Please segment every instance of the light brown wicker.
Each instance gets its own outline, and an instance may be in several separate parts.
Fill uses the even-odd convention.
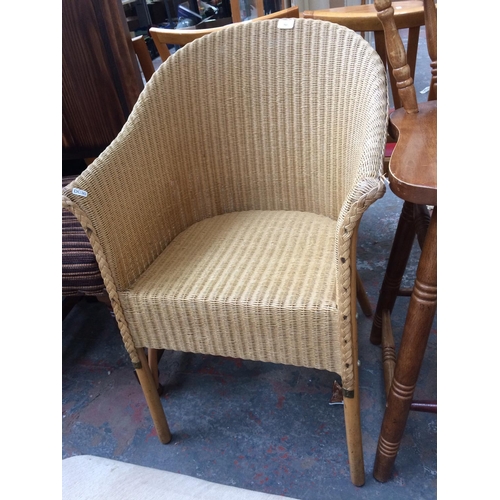
[[[233,25],[195,41],[168,59],[148,82],[127,122],[115,141],[63,192],[63,203],[81,222],[91,241],[126,347],[138,372],[161,439],[166,442],[171,438],[155,388],[141,347],[170,349],[275,362],[328,370],[342,375],[351,476],[355,484],[364,484],[357,372],[357,358],[355,245],[359,220],[369,205],[385,193],[382,171],[388,109],[385,69],[377,53],[357,33],[324,21],[295,19],[292,29],[281,29],[278,20]]]

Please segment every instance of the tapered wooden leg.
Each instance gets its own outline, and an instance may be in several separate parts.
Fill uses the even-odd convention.
[[[159,385],[158,368],[158,350],[156,349],[148,348],[148,362],[155,385],[158,389]]]
[[[414,212],[412,203],[404,202],[393,243],[380,293],[372,326],[370,341],[376,345],[380,345],[382,338],[382,315],[383,311],[387,311],[392,312],[401,284],[407,264],[412,248],[415,237],[415,229],[413,221]]]
[[[355,316],[356,306],[356,298],[353,292],[351,298],[352,343],[354,385],[353,383],[353,397],[344,396],[344,415],[351,481],[356,486],[362,486],[365,482],[365,477],[360,414],[359,381],[358,350],[358,336],[357,321]],[[356,262],[356,245],[359,225],[354,233],[351,251],[351,262]],[[351,276],[351,287],[356,286],[357,281],[357,272],[354,267],[353,272],[356,276]]]
[[[356,388],[354,398],[344,397],[344,413],[346,430],[346,434],[351,480],[354,485],[361,486],[365,483],[365,477],[363,453],[361,428],[360,413],[359,390],[360,389]]]
[[[356,289],[357,299],[364,314],[368,317],[372,316],[373,313],[371,305],[363,284],[360,278],[358,272],[356,275]]]
[[[437,306],[437,208],[434,208],[427,234],[418,266],[416,279],[408,310],[394,373],[393,381],[387,398],[387,402],[377,449],[373,475],[378,481],[386,482],[390,477],[404,431],[418,377]]]
[[[169,443],[171,439],[171,435],[163,408],[157,390],[157,386],[155,383],[143,349],[138,349],[138,356],[142,366],[142,368],[136,370],[137,375],[142,388],[151,415],[159,438],[161,443],[165,444]]]

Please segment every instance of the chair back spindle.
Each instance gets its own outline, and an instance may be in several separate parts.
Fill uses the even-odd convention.
[[[437,9],[434,0],[423,0],[424,5],[424,9],[426,32],[427,48],[431,63],[430,62],[431,70],[431,78],[430,89],[428,97],[428,100],[437,100]]]
[[[418,113],[418,107],[415,89],[410,67],[407,61],[406,51],[398,31],[394,18],[394,10],[390,0],[375,0],[374,3],[378,17],[383,26],[388,58],[393,69],[393,74],[396,80],[396,86],[404,108],[409,114]]]

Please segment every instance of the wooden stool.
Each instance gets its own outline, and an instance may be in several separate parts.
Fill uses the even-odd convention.
[[[418,104],[404,49],[394,21],[394,11],[389,0],[375,0],[375,8],[383,25],[388,53],[398,85],[398,91],[404,106],[390,115],[390,131],[398,140],[389,164],[388,173],[391,189],[404,203],[377,306],[370,339],[373,344],[382,344],[387,398],[386,407],[377,449],[373,475],[379,481],[386,482],[390,477],[404,431],[410,408],[436,412],[436,404],[413,402],[413,396],[437,305],[437,99]],[[435,30],[436,12],[433,0],[424,0],[428,47],[432,62],[431,96],[435,98],[437,90],[437,58],[435,54]],[[399,351],[396,357],[390,317],[397,296],[402,294],[411,296]],[[416,234],[422,249],[414,285],[410,292],[400,291],[401,282],[414,240]],[[427,205],[434,207],[429,221]]]

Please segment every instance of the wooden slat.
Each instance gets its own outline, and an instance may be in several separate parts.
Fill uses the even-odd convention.
[[[226,28],[228,26],[219,26],[221,27],[202,29],[190,29],[182,30],[158,28],[154,27],[149,30],[151,36],[163,62],[171,55],[166,44],[183,46],[203,36]],[[281,18],[299,18],[299,11],[298,7],[292,7],[287,9],[252,19],[252,21],[256,21]]]
[[[143,35],[132,38],[133,47],[135,51],[146,82],[150,79],[155,70],[151,57],[144,38]]]

